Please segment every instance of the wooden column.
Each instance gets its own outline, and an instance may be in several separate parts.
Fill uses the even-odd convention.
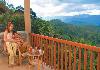
[[[25,31],[29,33],[31,33],[31,26],[30,13],[30,0],[24,0],[24,13],[25,25]]]

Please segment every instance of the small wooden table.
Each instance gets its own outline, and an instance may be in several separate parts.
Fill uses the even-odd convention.
[[[31,63],[31,65],[35,65],[36,66],[37,65],[38,66],[38,70],[40,70],[40,66],[42,63],[43,52],[44,53],[41,49],[40,53],[39,50],[36,51],[28,54],[30,55],[27,55],[33,59],[29,59],[29,60]]]
[[[37,50],[33,52],[28,54],[28,56],[32,58],[31,59],[29,58],[29,61],[33,63],[30,63],[33,65],[37,59],[37,64],[39,64],[39,61],[42,61],[43,52],[42,49],[40,53],[39,50]],[[41,52],[42,52],[42,53],[41,54]]]

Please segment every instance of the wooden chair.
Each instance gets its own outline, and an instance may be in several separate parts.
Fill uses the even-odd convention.
[[[29,46],[30,48],[31,46],[29,42],[29,34],[27,32],[23,31],[19,31],[17,32],[20,36],[22,40],[23,39],[24,42],[21,44],[19,44],[18,50],[17,54],[18,52],[18,56],[17,61],[19,64],[22,64],[22,62],[27,56]],[[24,55],[25,55],[25,56],[24,57]]]
[[[24,42],[23,44],[19,46],[19,61],[21,65],[22,63],[22,61],[27,58],[28,58],[28,61],[30,59],[28,55],[29,51],[29,48],[32,47],[28,42]]]

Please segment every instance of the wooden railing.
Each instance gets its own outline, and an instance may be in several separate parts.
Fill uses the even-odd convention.
[[[34,47],[39,47],[44,50],[43,62],[44,62],[55,70],[100,70],[100,48],[99,48],[95,46],[91,46],[84,44],[79,43],[66,40],[59,39],[50,37],[37,34],[31,34],[31,43],[33,46]]]

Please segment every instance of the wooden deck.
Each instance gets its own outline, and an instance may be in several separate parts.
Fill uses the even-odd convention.
[[[1,54],[0,55],[0,70],[46,70],[51,70],[51,69],[44,65],[42,67],[42,63],[39,68],[40,69],[38,69],[38,65],[34,65],[34,66],[27,64],[25,64],[25,63],[19,66],[9,67],[8,66],[8,62],[7,64],[8,61],[7,56],[5,56]]]
[[[8,62],[7,64],[8,61],[7,56],[5,56],[1,54],[0,55],[0,70],[33,70],[33,68],[27,64],[24,64],[20,66],[8,67]],[[36,70],[36,69],[35,68],[35,70]]]

